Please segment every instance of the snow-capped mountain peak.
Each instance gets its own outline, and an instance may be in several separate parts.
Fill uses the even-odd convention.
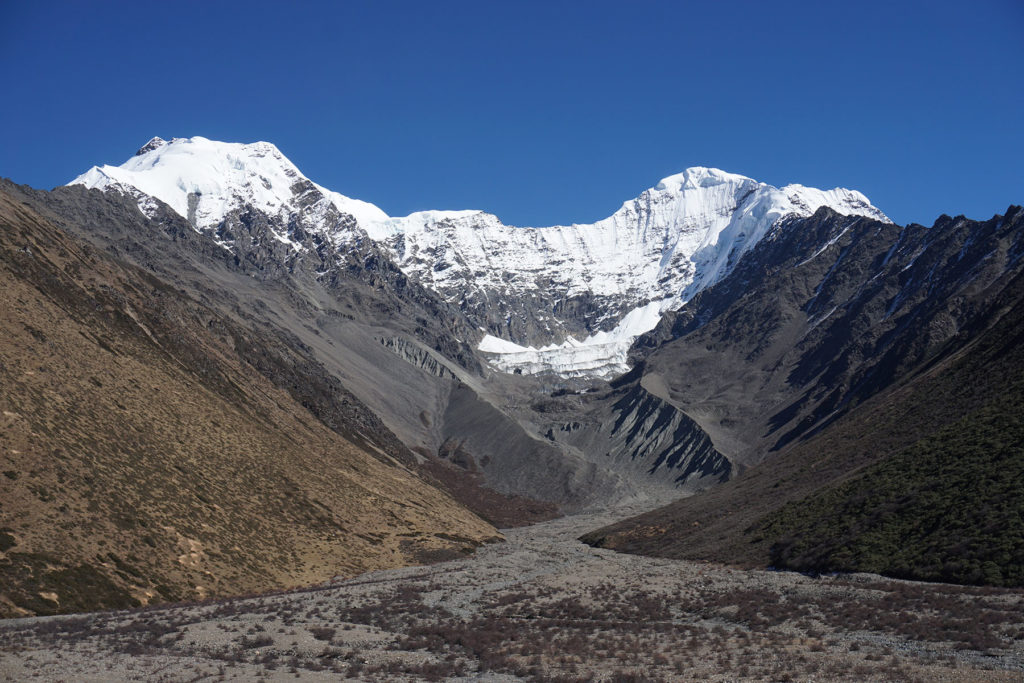
[[[144,194],[160,199],[198,228],[209,227],[218,223],[232,210],[249,205],[273,215],[289,208],[295,194],[293,186],[305,177],[272,143],[262,142],[247,144],[215,142],[202,137],[172,139],[169,143],[155,137],[139,150],[137,154],[119,166],[94,167],[70,183],[105,189],[112,186],[132,188]]]
[[[334,192],[309,181],[272,143],[226,143],[196,137],[166,141],[155,137],[122,165],[95,167],[71,182],[136,196],[143,211],[153,208],[151,197],[159,198],[200,230],[214,230],[235,209],[255,209],[278,221],[277,239],[302,251],[287,233],[296,216],[302,216],[306,230],[323,233],[339,245],[362,233],[386,249],[405,273],[458,306],[488,334],[481,348],[501,369],[531,372],[547,368],[567,374],[608,374],[624,370],[626,351],[634,338],[656,324],[660,312],[682,306],[698,291],[717,282],[785,216],[809,216],[824,205],[840,213],[889,220],[859,192],[844,189],[820,190],[795,184],[777,188],[741,175],[706,167],[692,167],[662,179],[607,218],[594,223],[534,228],[506,226],[493,214],[475,210],[418,212],[402,217],[391,217],[375,205]]]
[[[741,183],[746,181],[755,182],[751,179],[741,175],[729,173],[715,168],[697,166],[688,168],[681,172],[661,179],[652,189],[657,191],[678,192],[686,189],[690,190],[702,187],[709,187],[725,183]]]
[[[166,144],[166,141],[159,137],[154,137],[139,149],[136,151],[135,156],[139,156],[159,148]]]

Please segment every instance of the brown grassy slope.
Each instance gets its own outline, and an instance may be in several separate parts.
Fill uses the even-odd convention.
[[[584,542],[627,552],[674,558],[707,559],[751,566],[770,565],[770,548],[781,539],[763,532],[762,520],[785,505],[856,477],[863,471],[965,417],[1024,376],[1024,347],[1021,337],[1024,326],[1024,276],[1017,276],[991,304],[988,313],[946,345],[952,351],[915,372],[905,382],[871,399],[811,439],[800,442],[765,463],[747,470],[743,475],[715,489],[585,535]]]
[[[495,535],[494,529],[401,467],[388,465],[331,431],[286,393],[248,366],[233,348],[237,336],[225,332],[230,322],[138,270],[124,265],[69,236],[5,194],[0,194],[0,589],[0,615],[74,611],[265,590],[411,562],[439,551],[465,551]],[[257,351],[260,337],[249,337],[246,352]]]

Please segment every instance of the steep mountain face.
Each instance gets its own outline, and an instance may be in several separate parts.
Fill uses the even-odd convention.
[[[1021,335],[1024,306],[1024,209],[1011,206],[1004,215],[982,222],[942,216],[931,229],[911,225],[886,236],[873,256],[854,268],[859,241],[883,238],[886,228],[819,215],[794,229],[834,236],[836,243],[795,253],[796,269],[742,263],[731,278],[703,294],[702,308],[668,321],[644,342],[658,378],[680,378],[659,363],[683,358],[683,345],[706,346],[717,320],[731,320],[744,335],[727,353],[730,361],[766,365],[748,384],[775,402],[762,411],[741,405],[736,412],[762,419],[762,448],[776,448],[770,459],[716,489],[587,535],[588,542],[629,552],[821,571],[874,571],[907,578],[1020,586],[1019,502],[1012,492],[1024,475],[1019,438],[1021,389],[1024,383]],[[834,249],[809,282],[785,278],[812,264],[806,257]],[[791,304],[785,316],[766,306],[766,282],[775,283],[780,300]],[[794,387],[788,394],[766,379],[775,366]],[[778,335],[789,326],[800,328],[788,356]],[[820,312],[829,312],[848,329],[829,330]],[[764,312],[757,325],[742,325],[759,303]],[[736,397],[728,376],[714,389]],[[677,384],[661,390],[681,399],[682,391]],[[777,242],[798,248],[780,232]],[[794,307],[792,296],[798,290],[804,297]],[[802,342],[823,326],[813,343]],[[695,363],[710,363],[706,352]]]
[[[640,385],[638,373],[631,373],[608,383],[597,381],[570,383],[553,382],[546,387],[526,378],[503,383],[506,410],[523,424],[566,453],[577,454],[595,466],[615,472],[626,479],[648,481],[671,485],[664,491],[674,497],[725,481],[733,471],[733,466],[695,422],[671,403],[653,394]]]
[[[931,229],[915,224],[904,228],[865,218],[841,216],[822,208],[810,219],[792,219],[780,225],[721,284],[698,294],[683,311],[666,316],[655,330],[637,341],[636,358],[645,357],[644,383],[695,419],[724,453],[741,461],[755,460],[821,428],[846,411],[934,357],[948,340],[965,328],[1021,268],[1022,235],[1017,212],[985,222],[942,216]]]
[[[226,249],[243,253],[254,243],[277,242],[280,261],[310,249],[307,238],[336,247],[355,244],[364,249],[366,237],[386,251],[405,274],[460,309],[474,326],[488,333],[480,348],[500,370],[532,373],[551,370],[567,375],[611,376],[627,371],[626,352],[635,336],[652,328],[663,311],[678,307],[698,291],[722,278],[779,220],[787,216],[806,216],[825,205],[841,213],[887,219],[859,193],[840,189],[822,191],[793,184],[780,189],[716,169],[694,168],[664,179],[606,219],[591,225],[520,228],[503,225],[496,216],[478,211],[425,211],[394,219],[372,205],[331,192],[306,179],[272,144],[241,145],[194,139],[153,140],[122,166],[94,168],[72,182],[95,188],[116,189],[136,197],[144,211],[154,211],[152,198],[161,199],[198,229],[212,233]],[[255,208],[278,226],[257,236],[228,217]],[[463,341],[478,341],[478,333],[463,331]]]
[[[155,238],[154,226],[123,198],[71,188],[51,195],[5,184],[0,192],[0,423],[0,528],[0,616],[110,608],[267,590],[464,552],[498,536],[494,529],[414,474],[415,459],[378,417],[330,375],[310,351],[284,332],[231,306],[238,294],[194,295],[71,234],[72,219],[83,233],[108,221],[126,231]]]

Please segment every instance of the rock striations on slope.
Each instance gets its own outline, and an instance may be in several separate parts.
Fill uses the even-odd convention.
[[[1021,268],[1022,237],[1017,211],[982,222],[943,216],[930,228],[914,224],[902,227],[865,218],[842,216],[823,208],[812,217],[784,222],[720,284],[697,295],[684,310],[667,315],[656,329],[639,339],[633,353],[644,362],[645,383],[696,419],[715,441],[743,462],[757,460],[823,428],[853,408],[931,360],[952,339],[975,322],[977,316]]]

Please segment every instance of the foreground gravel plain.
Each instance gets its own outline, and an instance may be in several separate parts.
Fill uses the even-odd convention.
[[[504,532],[508,541],[483,547],[472,557],[433,565],[376,572],[332,584],[273,595],[130,611],[0,622],[0,680],[13,681],[389,680],[686,681],[1024,681],[1024,591],[970,588],[898,581],[867,575],[811,577],[793,573],[741,570],[718,565],[630,556],[586,546],[575,540],[579,534],[640,510],[621,509],[607,513],[575,516]]]

